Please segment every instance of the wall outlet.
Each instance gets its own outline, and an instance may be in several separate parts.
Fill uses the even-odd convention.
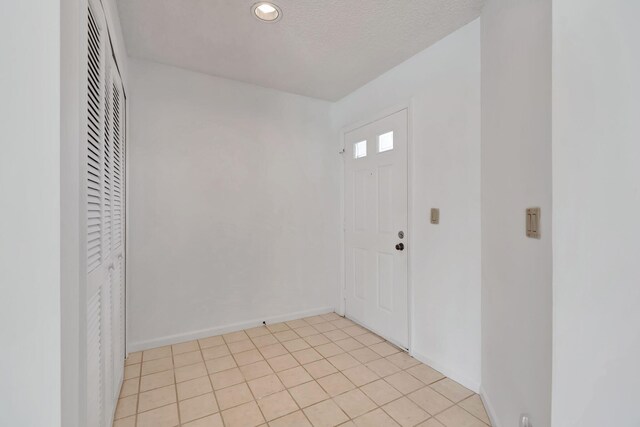
[[[520,420],[519,427],[533,427],[533,426],[528,415],[524,414],[522,416],[521,414]]]

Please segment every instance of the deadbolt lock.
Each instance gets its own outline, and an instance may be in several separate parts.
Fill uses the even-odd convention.
[[[404,237],[404,233],[403,231],[399,231],[398,233],[398,237],[401,239],[405,238]]]

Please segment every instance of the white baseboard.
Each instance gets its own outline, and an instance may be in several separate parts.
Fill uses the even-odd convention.
[[[259,326],[265,321],[269,324],[292,320],[312,316],[334,312],[334,307],[325,307],[303,311],[290,313],[283,315],[269,317],[249,320],[241,322],[177,334],[141,341],[129,343],[127,347],[127,352],[135,352],[149,349],[208,337],[228,333]]]
[[[430,366],[440,372],[447,377],[457,382],[467,388],[477,393],[478,393],[480,389],[479,381],[471,379],[466,376],[461,374],[455,370],[448,367],[447,366],[419,353],[410,351],[410,355],[421,362]]]
[[[481,398],[488,416],[490,420],[493,427],[501,427],[497,420],[497,417],[489,398],[485,390],[481,386],[479,394]]]

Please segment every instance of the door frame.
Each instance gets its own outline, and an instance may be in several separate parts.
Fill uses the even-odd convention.
[[[407,231],[407,244],[409,249],[407,256],[407,306],[408,344],[407,352],[413,355],[413,314],[414,310],[413,301],[412,247],[413,241],[412,231],[413,227],[412,209],[413,205],[413,186],[412,182],[413,170],[412,158],[413,148],[413,98],[406,103],[397,104],[381,110],[376,113],[366,115],[364,119],[355,122],[343,127],[340,132],[339,153],[342,157],[342,178],[340,182],[340,208],[341,212],[340,219],[340,260],[339,289],[336,310],[338,314],[346,317],[346,241],[345,174],[346,170],[344,154],[346,149],[345,138],[346,134],[359,128],[404,110],[407,112]]]

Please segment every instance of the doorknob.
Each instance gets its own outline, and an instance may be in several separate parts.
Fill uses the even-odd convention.
[[[404,244],[402,243],[400,243],[395,245],[396,250],[401,251],[405,250],[404,249]]]

